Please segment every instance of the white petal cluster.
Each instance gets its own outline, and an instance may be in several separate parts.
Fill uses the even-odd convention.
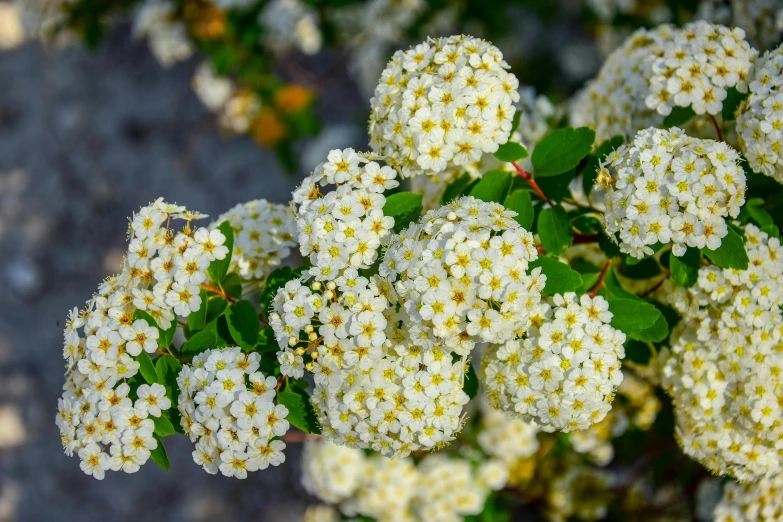
[[[780,522],[783,518],[783,472],[771,478],[763,479],[757,482],[749,484],[739,484],[732,482],[726,484],[722,498],[714,509],[714,522]]]
[[[134,22],[133,32],[134,36],[148,39],[151,51],[161,65],[168,68],[178,62],[186,60],[191,57],[194,51],[189,39],[186,25],[181,21],[175,20],[175,11],[177,7],[174,2],[167,0],[146,0],[138,9]]]
[[[358,448],[371,448],[388,456],[403,456],[414,450],[433,448],[453,439],[462,426],[461,408],[469,401],[463,390],[464,366],[448,352],[434,349],[426,353],[412,345],[402,325],[402,317],[389,306],[388,294],[392,290],[383,279],[376,276],[369,280],[358,275],[356,269],[346,269],[342,276],[326,284],[315,282],[308,286],[297,280],[290,281],[277,293],[270,316],[270,323],[283,350],[278,353],[282,374],[294,377],[303,376],[305,368],[313,374],[316,386],[311,399],[324,435],[329,441]]]
[[[664,387],[673,399],[677,418],[677,436],[685,452],[716,474],[729,474],[742,481],[751,481],[780,472],[783,462],[783,318],[780,307],[783,302],[783,251],[779,239],[770,237],[751,224],[745,230],[750,265],[746,271],[723,269],[710,265],[700,268],[697,285],[690,289],[665,289],[670,304],[684,316],[683,323],[672,337],[670,350],[662,350],[660,357]]]
[[[78,453],[85,472],[101,480],[108,469],[132,473],[145,463],[157,445],[153,435],[154,426],[151,417],[158,417],[171,405],[161,384],[130,386],[125,383],[138,373],[140,365],[135,358],[143,352],[154,353],[158,347],[159,330],[142,319],[133,320],[135,312],[140,309],[153,317],[160,328],[169,329],[176,316],[185,317],[200,308],[199,284],[207,279],[206,270],[212,260],[225,258],[228,249],[223,244],[225,237],[218,231],[191,228],[190,221],[202,217],[181,207],[158,200],[133,215],[129,228],[130,242],[121,273],[104,281],[82,311],[75,308],[70,312],[64,332],[64,357],[67,369],[63,395],[58,404],[57,422],[66,454]],[[184,230],[176,233],[170,228],[172,220],[187,220]]]
[[[196,445],[192,454],[195,462],[212,475],[219,471],[225,476],[243,479],[247,477],[247,473],[279,465],[285,461],[284,444],[279,438],[289,430],[288,408],[275,402],[277,381],[274,377],[265,375],[259,371],[260,355],[256,353],[244,354],[238,346],[202,352],[194,357],[191,365],[184,365],[177,379],[180,392],[178,406],[184,432]]]
[[[783,154],[781,154],[781,143],[783,143],[783,45],[776,49],[766,53],[756,62],[752,80],[750,82],[750,96],[742,103],[737,116],[737,132],[741,148],[750,166],[754,171],[771,177],[783,184]]]
[[[313,55],[319,52],[322,46],[323,38],[319,25],[321,21],[317,10],[307,2],[300,0],[273,0],[265,4],[259,16],[259,23],[263,30],[264,43],[272,49],[278,52],[299,51],[307,55]]]
[[[254,119],[258,114],[261,107],[261,100],[255,92],[241,87],[233,79],[217,75],[210,63],[206,62],[200,65],[196,71],[192,80],[192,88],[203,104],[211,111],[217,114],[218,121],[222,128],[237,134],[241,134],[249,132]]]
[[[756,48],[762,50],[773,48],[779,44],[783,35],[783,4],[778,0],[701,0],[696,16],[701,19],[723,24],[727,26],[742,28],[746,33],[747,40]]]
[[[329,151],[327,162],[320,164],[302,183],[292,195],[301,254],[309,257],[312,267],[308,272],[318,281],[334,280],[346,268],[368,268],[377,258],[377,250],[394,225],[394,219],[383,214],[383,207],[386,201],[383,191],[399,186],[396,170],[388,166],[382,166],[351,149]],[[324,195],[321,190],[329,186],[337,187]]]
[[[621,361],[625,355],[623,344],[626,339],[625,334],[609,325],[612,315],[604,297],[591,298],[587,295],[569,294],[553,296],[552,303],[541,302],[531,315],[532,326],[526,339],[514,339],[500,345],[492,346],[485,356],[483,368],[483,381],[491,405],[501,411],[529,422],[533,422],[546,432],[582,430],[602,420],[610,410],[616,387],[622,382]]]
[[[609,235],[619,234],[619,249],[637,259],[653,253],[652,245],[671,243],[673,255],[682,256],[688,247],[716,249],[729,231],[724,218],[737,216],[745,199],[745,174],[738,164],[739,154],[725,143],[688,137],[681,129],[674,128],[667,130],[650,128],[638,132],[632,141],[609,155],[601,166],[612,180],[607,190],[606,211],[602,218],[605,229]]]
[[[479,160],[483,153],[492,153],[508,140],[515,111],[513,103],[519,100],[518,81],[514,75],[505,70],[509,68],[499,49],[488,42],[468,36],[453,36],[446,38],[430,39],[406,51],[396,51],[382,74],[372,99],[369,129],[371,148],[401,170],[403,177],[425,174],[434,175],[454,166],[468,165]]]
[[[536,145],[551,130],[553,121],[557,117],[558,109],[545,95],[536,93],[534,88],[529,86],[521,86],[518,90],[519,100],[514,105],[521,115],[518,127],[511,136],[510,140],[519,143],[526,147],[531,156]],[[417,176],[410,180],[410,191],[424,195],[422,204],[425,211],[441,207],[441,199],[446,188],[450,183],[466,173],[475,178],[480,178],[484,173],[497,169],[515,172],[514,166],[500,161],[493,154],[484,153],[479,160],[466,165],[454,166],[443,172],[426,176]],[[519,161],[520,166],[528,172],[532,169],[529,156]]]
[[[511,466],[518,459],[530,457],[539,450],[539,442],[537,438],[538,428],[535,424],[505,415],[487,405],[487,407],[483,407],[481,413],[481,427],[477,439],[479,447],[491,458],[497,459]]]
[[[287,257],[296,243],[293,236],[294,232],[290,214],[286,206],[259,199],[240,204],[220,216],[212,223],[211,228],[215,228],[225,221],[230,222],[234,235],[233,253],[229,270],[238,273],[245,282],[259,282],[280,265],[282,260]]]
[[[303,471],[302,482],[308,492],[326,502],[337,505],[342,513],[348,516],[360,516],[389,521],[428,522],[442,522],[460,520],[466,516],[480,513],[489,494],[505,486],[508,478],[506,467],[497,460],[489,459],[474,467],[468,459],[450,458],[444,455],[429,455],[416,464],[411,458],[389,460],[375,455],[367,457],[359,450],[344,448],[338,449],[326,442],[307,443],[303,457]]]
[[[530,325],[529,312],[539,301],[546,280],[539,267],[528,273],[529,263],[538,258],[532,234],[519,226],[514,219],[515,213],[496,203],[489,203],[467,196],[424,215],[419,223],[414,223],[391,239],[378,273],[393,282],[396,298],[405,314],[405,323],[412,343],[426,351],[441,344],[460,356],[467,356],[477,342],[502,343],[524,333]]]
[[[737,28],[732,29],[700,21],[686,24],[679,29],[667,24],[650,30],[639,29],[608,57],[597,78],[575,97],[572,106],[571,123],[576,126],[587,125],[595,130],[597,142],[605,141],[616,135],[630,136],[640,129],[651,126],[661,127],[664,116],[669,115],[674,107],[691,107],[695,114],[719,114],[728,89],[733,87],[744,93],[747,89],[747,76],[757,53],[744,39],[744,30]]]

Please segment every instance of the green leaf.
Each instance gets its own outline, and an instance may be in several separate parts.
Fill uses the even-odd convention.
[[[540,188],[549,199],[554,202],[559,202],[566,196],[570,194],[570,185],[576,174],[576,169],[572,169],[563,174],[555,176],[542,178],[535,180]]]
[[[479,381],[474,368],[472,362],[467,362],[466,367],[464,379],[463,390],[468,396],[471,400],[478,394],[479,388]]]
[[[573,270],[567,265],[550,257],[540,256],[529,265],[529,271],[541,266],[541,271],[547,278],[542,294],[547,295],[562,294],[568,292],[575,291],[581,287],[583,283],[582,277],[577,271]]]
[[[519,143],[508,141],[507,143],[500,145],[498,149],[494,154],[497,159],[503,162],[514,162],[526,158],[529,154],[526,148]]]
[[[542,245],[548,253],[555,255],[561,255],[573,242],[573,234],[569,220],[566,211],[560,206],[543,209],[538,217],[538,232]]]
[[[142,350],[135,359],[140,365],[140,371],[141,375],[148,384],[158,383],[158,376],[153,363],[147,352]]]
[[[680,126],[688,121],[696,115],[691,106],[685,107],[674,106],[670,114],[664,118],[663,123],[666,128],[675,127]]]
[[[630,338],[638,341],[647,342],[660,342],[668,338],[669,332],[669,327],[665,317],[661,314],[652,326],[639,332],[629,334]]]
[[[177,406],[177,399],[179,395],[179,389],[176,380],[182,368],[182,364],[170,354],[166,354],[157,358],[155,362],[155,367],[159,383],[163,384],[166,389],[167,396],[171,401],[173,406]]]
[[[649,361],[652,355],[652,353],[646,343],[638,341],[628,341],[625,346],[625,352],[626,354],[625,359],[645,366]]]
[[[171,467],[169,459],[161,438],[156,434],[153,435],[157,442],[157,447],[149,453],[152,460],[167,472],[169,472]]]
[[[207,300],[207,311],[205,320],[205,324],[212,322],[224,312],[228,304],[226,300],[220,296],[215,295]],[[227,277],[224,282],[229,278]]]
[[[509,194],[503,203],[504,207],[517,213],[515,219],[520,226],[526,230],[530,231],[532,227],[535,213],[530,193],[529,191],[522,189],[518,189]]]
[[[320,433],[320,431],[314,411],[310,402],[303,397],[299,392],[285,390],[287,391],[282,391],[277,394],[277,402],[287,408],[289,412],[286,418],[290,424],[296,427],[306,433]]]
[[[610,295],[606,298],[609,304],[609,308],[613,315],[611,322],[612,326],[622,331],[628,335],[640,332],[653,326],[662,316],[661,312],[653,305],[640,299],[618,298]]]
[[[512,174],[506,171],[500,170],[493,170],[486,173],[470,191],[470,196],[483,201],[501,203],[506,199],[513,181]]]
[[[715,264],[722,268],[744,270],[748,269],[749,260],[742,237],[729,225],[727,235],[721,241],[721,245],[715,250],[711,250],[707,248],[701,249],[707,258]]]
[[[248,300],[242,300],[230,305],[226,313],[227,324],[233,339],[245,351],[252,351],[258,341],[259,321],[258,315],[254,306]]]
[[[218,338],[216,330],[216,320],[209,323],[200,331],[191,336],[181,347],[181,352],[184,357],[191,358],[209,349],[217,348],[218,344]]]
[[[258,332],[258,339],[259,339],[254,351],[259,353],[272,352],[272,351],[276,352],[279,350],[279,346],[275,337],[274,331],[271,326],[266,326]]]
[[[414,194],[410,192],[398,192],[387,197],[383,210],[384,215],[392,217],[395,221],[394,230],[397,233],[406,227],[412,222],[417,220],[421,213],[423,196],[420,194]]]
[[[760,228],[761,231],[766,233],[771,237],[780,238],[780,232],[777,226],[775,225],[766,225],[766,226]]]
[[[224,246],[228,248],[228,252],[224,259],[220,260],[216,259],[211,262],[208,268],[208,273],[211,279],[217,283],[221,283],[228,272],[231,260],[233,250],[234,238],[233,229],[228,221],[224,221],[218,226],[218,230],[225,236]]]
[[[160,415],[159,417],[151,417],[153,421],[154,425],[154,433],[160,437],[164,437],[172,435],[175,433],[175,429],[168,417],[164,415]]]
[[[584,157],[590,153],[595,139],[595,131],[586,127],[578,128],[564,128],[556,130],[543,138],[535,148],[531,159],[536,178],[555,176],[566,172],[576,167]]]
[[[731,87],[727,89],[727,97],[724,99],[721,114],[723,120],[727,121],[735,119],[736,112],[742,102],[750,93],[742,93],[737,90],[736,87]]]
[[[602,160],[609,154],[623,144],[624,140],[623,136],[616,136],[608,140],[603,142],[589,158],[586,164],[583,174],[583,188],[585,195],[589,195],[595,183],[600,165],[599,161]]]
[[[242,282],[240,276],[236,272],[228,273],[220,284],[220,287],[227,296],[233,299],[241,299],[242,295]]]
[[[605,253],[608,258],[612,258],[618,256],[620,253],[620,249],[618,244],[604,232],[598,233],[598,245],[601,250]]]
[[[765,202],[762,198],[753,198],[747,201],[744,208],[760,228],[776,224],[773,218],[767,211],[762,208]]]
[[[459,177],[448,184],[441,198],[441,204],[444,205],[460,197],[469,191],[470,187],[479,181],[473,178],[470,174],[464,173]]]
[[[208,295],[206,290],[203,287],[200,291],[201,305],[197,311],[190,313],[187,317],[187,321],[188,329],[193,333],[200,331],[206,324],[206,320],[208,304]]]
[[[672,279],[676,285],[688,288],[692,287],[698,281],[698,272],[701,260],[701,254],[699,250],[694,248],[688,248],[683,256],[679,257],[672,255],[669,258],[669,265]]]
[[[283,266],[276,269],[269,274],[259,296],[259,302],[261,310],[265,313],[272,308],[272,303],[279,289],[284,287],[286,283],[295,278],[293,271],[289,266]]]
[[[658,275],[661,273],[660,267],[654,257],[647,257],[640,260],[633,258],[628,258],[623,260],[618,269],[618,272],[624,276],[632,279],[641,280],[649,279]]]

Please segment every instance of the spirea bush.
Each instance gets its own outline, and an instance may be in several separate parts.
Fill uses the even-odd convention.
[[[549,520],[780,520],[783,503],[783,252],[780,242],[782,188],[775,173],[778,50],[757,57],[740,30],[700,21],[641,30],[620,47],[582,93],[559,107],[519,85],[497,46],[465,35],[437,38],[395,53],[381,75],[369,106],[370,153],[347,148],[326,151],[286,202],[241,202],[201,228],[196,223],[207,216],[158,200],[132,214],[121,273],[105,280],[84,308],[70,311],[64,333],[65,383],[56,418],[66,455],[78,457],[83,471],[102,480],[107,470],[136,472],[149,458],[168,471],[167,437],[188,435],[194,461],[209,473],[238,478],[284,464],[293,444],[303,443],[302,484],[322,505],[307,511],[304,520],[496,521],[524,512]],[[272,10],[297,17],[294,34],[316,16],[313,6],[279,3]],[[227,83],[213,92],[216,107],[240,92]],[[245,2],[231,2],[229,9],[249,9]]]

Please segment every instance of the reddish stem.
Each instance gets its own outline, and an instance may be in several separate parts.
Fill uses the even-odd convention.
[[[719,141],[723,141],[723,137],[721,129],[719,124],[716,119],[714,115],[710,114],[709,116],[713,123],[715,127]]]
[[[608,270],[611,265],[611,260],[607,260],[602,269],[597,282],[589,294],[590,298],[595,298],[600,288],[603,284]]]
[[[538,195],[540,197],[551,206],[554,206],[550,199],[543,192],[532,177],[521,168],[516,162],[512,162],[512,164],[520,175],[528,182],[533,189]]]
[[[236,302],[236,300],[227,295],[225,292],[218,288],[216,288],[206,283],[202,283],[201,287],[205,289],[210,292],[214,293],[222,297],[228,301],[232,303]]]

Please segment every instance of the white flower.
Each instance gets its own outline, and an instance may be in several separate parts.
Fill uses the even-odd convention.
[[[625,335],[607,324],[612,316],[610,312],[595,313],[608,307],[603,297],[582,296],[578,302],[575,293],[553,296],[552,301],[538,310],[535,322],[540,327],[530,331],[526,339],[515,339],[493,347],[485,355],[482,372],[490,404],[501,411],[537,425],[547,432],[584,430],[603,419],[610,410],[615,388],[621,381],[620,362],[625,355],[622,345],[625,341]]]
[[[101,447],[94,443],[90,443],[79,450],[78,455],[81,460],[80,467],[86,474],[91,475],[101,481],[105,476],[105,472],[109,467],[109,456],[102,451]]]
[[[166,395],[166,389],[160,384],[155,383],[151,385],[142,384],[137,390],[138,402],[138,407],[147,411],[149,415],[156,417],[161,415],[162,410],[167,410],[171,407],[171,402]]]
[[[218,471],[229,477],[246,478],[248,472],[278,465],[284,461],[282,451],[285,446],[281,441],[270,439],[284,435],[289,428],[287,407],[274,404],[276,380],[258,371],[260,357],[256,353],[244,354],[238,346],[213,350],[208,350],[194,357],[191,365],[184,365],[177,380],[180,391],[178,407],[184,431],[196,445],[193,455],[194,461],[212,475]]]
[[[406,51],[397,51],[382,73],[371,102],[370,139],[371,148],[400,170],[405,178],[423,174],[436,175],[453,166],[464,166],[476,161],[482,152],[491,153],[508,141],[515,109],[511,102],[518,101],[518,83],[498,49],[485,41],[467,36],[453,36],[446,38],[430,39]],[[465,153],[466,148],[476,148],[475,154]]]
[[[728,232],[724,218],[737,216],[745,198],[745,174],[738,164],[739,154],[724,143],[687,137],[679,128],[666,130],[650,128],[638,132],[631,142],[609,155],[601,167],[610,173],[614,181],[607,189],[606,211],[602,218],[606,231],[611,236],[618,233],[620,250],[637,258],[653,254],[652,246],[660,242],[672,243],[672,253],[682,257],[688,247],[716,249]]]
[[[743,484],[728,482],[725,486],[721,500],[714,508],[714,522],[776,522],[780,517],[780,507],[783,503],[783,473],[770,478],[763,479],[753,483]]]
[[[126,352],[132,356],[136,356],[140,354],[142,350],[148,353],[154,353],[158,345],[157,341],[159,336],[159,332],[157,328],[151,326],[143,319],[135,320],[132,325],[124,326],[120,328],[120,335],[126,341],[125,348]]]
[[[781,155],[781,145],[783,138],[783,45],[766,53],[756,62],[750,82],[750,96],[741,104],[737,116],[737,132],[741,148],[753,170],[771,177],[783,184],[783,155]]]

